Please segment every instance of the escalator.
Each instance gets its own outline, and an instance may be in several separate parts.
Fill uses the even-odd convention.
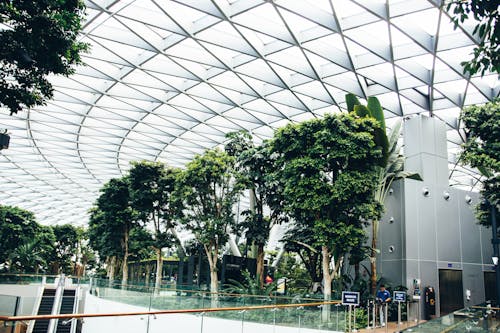
[[[59,314],[74,314],[75,296],[75,290],[68,290],[64,289],[60,310]],[[71,333],[71,329],[74,322],[73,320],[67,321],[59,318],[57,326],[56,333]]]
[[[56,293],[56,289],[49,289],[45,288],[42,297],[37,314],[40,315],[51,315]],[[49,324],[49,320],[36,320],[33,329],[32,333],[47,333],[48,328]]]

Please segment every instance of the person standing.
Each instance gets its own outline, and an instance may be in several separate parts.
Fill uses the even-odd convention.
[[[382,284],[377,292],[376,297],[378,303],[380,304],[379,309],[380,323],[382,327],[386,325],[386,321],[388,319],[384,316],[387,304],[391,301],[391,297],[390,292],[386,290],[384,285]]]

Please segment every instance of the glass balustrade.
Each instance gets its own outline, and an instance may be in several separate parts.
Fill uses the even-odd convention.
[[[65,286],[80,290],[85,297],[75,304],[76,313],[107,315],[102,317],[72,318],[68,316],[58,320],[58,325],[76,327],[83,333],[110,332],[108,331],[160,333],[171,331],[211,333],[225,331],[262,333],[267,332],[312,332],[316,330],[346,332],[349,328],[358,330],[369,326],[366,309],[358,308],[353,311],[350,324],[348,308],[338,303],[332,304],[322,304],[322,299],[306,297],[288,297],[272,295],[249,295],[220,292],[213,294],[206,290],[173,284],[164,285],[158,290],[149,285],[123,285],[118,281],[65,277]],[[485,305],[477,307],[472,307],[408,328],[408,324],[414,325],[415,323],[403,322],[397,330],[403,332],[429,333],[440,332],[490,332],[500,326],[495,317],[495,309]],[[32,316],[37,314],[41,301],[40,297],[19,297],[0,294],[0,316]],[[61,282],[60,277],[50,277],[22,275],[0,275],[0,285],[19,284],[26,288],[33,288],[41,296],[42,286],[55,288]],[[15,333],[13,322],[5,322],[0,325],[0,333]],[[24,320],[17,323],[27,329],[35,324],[33,320]],[[160,313],[165,310],[171,313]]]

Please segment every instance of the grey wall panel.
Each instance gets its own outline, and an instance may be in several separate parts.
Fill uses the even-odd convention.
[[[420,154],[416,155],[414,155],[406,157],[405,162],[405,168],[406,170],[410,170],[417,173],[424,179],[424,168],[422,159]]]
[[[405,238],[405,243],[406,259],[418,259],[419,251],[418,236],[419,232],[418,223],[420,210],[419,209],[418,204],[415,200],[417,191],[420,191],[420,182],[408,179],[404,181],[404,205],[405,209],[404,216]]]
[[[402,225],[401,202],[400,191],[395,191],[392,195],[388,195],[385,204],[386,211],[381,220],[379,226],[379,246],[381,251],[380,255],[382,260],[391,260],[402,259],[403,253],[402,231],[403,223]],[[388,251],[391,246],[393,248],[393,252]]]
[[[468,263],[481,263],[481,251],[480,230],[479,226],[476,222],[474,215],[474,204],[467,204],[465,201],[465,195],[473,196],[473,201],[477,203],[479,198],[474,194],[463,192],[461,193],[457,191],[458,196],[459,212],[461,228],[462,250],[462,261]]]
[[[411,260],[405,260],[406,274],[406,284],[409,288],[413,285],[412,284],[413,279],[419,279],[421,278],[419,261],[417,260],[413,260],[409,259]]]
[[[394,260],[392,261],[386,260],[381,263],[380,270],[381,277],[387,279],[389,283],[393,286],[402,285],[406,285],[406,279],[404,279],[404,275],[403,262],[402,260]]]
[[[492,239],[492,228],[480,227],[480,237],[482,253],[482,263],[486,265],[491,265],[492,261],[493,249],[491,241]]]
[[[405,141],[405,156],[408,158],[412,156],[416,155],[422,152],[421,135],[421,126],[419,122],[412,120],[414,119],[410,119],[405,121],[403,130]]]
[[[437,167],[436,162],[436,158],[434,155],[424,154],[420,154],[419,157],[421,158],[423,166],[423,170],[420,174],[423,180],[421,183],[423,189],[424,185],[426,187],[430,187],[436,184],[438,180],[437,179],[437,174],[436,169]]]
[[[422,260],[428,260],[435,261],[437,248],[436,241],[436,230],[435,207],[434,200],[435,192],[431,187],[431,193],[427,198],[420,193],[416,193],[415,202],[418,202],[419,212],[418,224],[419,226],[419,258]]]
[[[485,294],[483,273],[481,265],[469,264],[463,263],[463,286],[464,302],[465,306],[469,306],[478,304],[483,302],[485,298]],[[471,291],[471,297],[470,301],[466,301],[466,291],[467,289]]]
[[[436,168],[436,185],[443,186],[448,186],[449,184],[449,178],[448,180],[449,175],[448,162],[447,158],[440,157],[436,157],[437,161],[437,165],[441,165],[440,166]]]
[[[460,249],[461,243],[458,201],[457,195],[450,194],[449,200],[445,200],[443,197],[443,191],[449,191],[448,187],[438,187],[436,195],[434,198],[436,211],[435,217],[437,237],[437,257],[438,261],[459,262],[461,261],[461,253]]]
[[[434,141],[435,149],[434,154],[441,157],[446,159],[447,161],[448,153],[447,145],[446,128],[446,124],[442,121],[436,120],[438,121],[434,121]]]
[[[420,130],[419,134],[421,147],[420,145],[419,150],[420,153],[426,153],[430,154],[435,155],[435,123],[436,119],[427,117],[425,116],[419,115],[419,117],[413,118],[407,123],[418,122],[417,126],[420,126]]]

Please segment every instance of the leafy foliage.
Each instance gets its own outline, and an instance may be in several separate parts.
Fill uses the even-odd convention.
[[[202,155],[196,155],[193,160],[186,165],[186,169],[180,178],[180,186],[178,196],[185,208],[182,220],[183,226],[192,233],[198,242],[203,245],[209,262],[211,274],[211,292],[217,291],[218,284],[216,272],[219,253],[221,249],[227,242],[229,233],[235,226],[233,207],[241,192],[241,187],[236,180],[237,174],[235,170],[235,158],[216,148],[207,151]]]
[[[301,261],[306,269],[310,280],[312,283],[316,282],[320,283],[323,279],[323,276],[321,262],[321,248],[317,246],[314,247],[308,244],[315,244],[313,229],[307,225],[295,223],[292,227],[287,230],[282,240],[285,244],[285,249],[290,252],[296,253],[300,257]]]
[[[273,225],[287,221],[287,217],[283,212],[281,205],[281,184],[275,173],[276,154],[272,154],[270,145],[267,141],[259,146],[253,145],[252,136],[247,132],[241,131],[229,133],[227,136],[230,140],[226,145],[225,149],[228,154],[236,158],[236,169],[238,173],[238,180],[242,188],[250,189],[251,201],[251,208],[242,212],[245,220],[238,225],[237,232],[245,235],[245,240],[257,249],[256,254],[257,264],[256,273],[260,280],[261,288],[264,284],[264,247],[269,238],[270,232]],[[264,209],[265,205],[270,208],[270,214],[266,215]]]
[[[9,258],[18,246],[27,243],[35,238],[39,226],[36,222],[33,213],[17,207],[5,206],[0,206],[0,255],[1,253],[0,261],[3,263],[7,262]]]
[[[464,145],[461,157],[465,163],[469,163],[472,167],[476,167],[482,174],[486,178],[483,182],[482,196],[491,204],[496,207],[497,216],[497,220],[500,220],[499,205],[500,207],[500,100],[496,100],[480,106],[471,106],[462,110],[461,119],[464,123],[467,139]],[[489,206],[485,203],[481,203],[477,208],[477,217],[480,224],[487,225],[491,225],[491,214]]]
[[[280,261],[275,273],[275,281],[282,277],[286,278],[287,294],[294,295],[302,294],[306,295],[310,290],[313,282],[308,271],[302,261],[298,259],[295,253],[289,252],[291,253],[285,253]],[[318,258],[321,257],[320,253],[317,254]],[[321,273],[321,267],[319,267],[319,273]]]
[[[465,108],[462,112],[461,119],[464,123],[467,138],[461,158],[473,167],[477,168],[487,177],[493,176],[496,173],[500,172],[500,100],[496,100],[480,106],[476,105]]]
[[[276,282],[269,283],[263,288],[261,287],[259,277],[252,277],[250,273],[246,270],[241,272],[244,279],[242,282],[231,279],[228,280],[229,283],[224,286],[224,291],[228,293],[240,294],[247,295],[271,295],[276,289]]]
[[[127,267],[129,254],[130,235],[133,229],[138,227],[136,221],[136,214],[131,205],[130,200],[129,181],[128,177],[110,179],[100,190],[101,194],[96,201],[94,208],[91,213],[88,232],[92,247],[99,252],[102,257],[108,259],[112,257],[116,257],[122,260],[122,283],[126,284],[128,275],[128,271]]]
[[[79,0],[49,0],[37,1],[11,0],[0,2],[0,23],[9,27],[0,31],[0,63],[1,67],[0,76],[0,105],[8,107],[11,113],[16,113],[24,107],[31,107],[42,104],[53,96],[53,87],[47,79],[48,74],[59,74],[68,75],[74,72],[73,65],[81,63],[80,52],[87,50],[88,45],[77,40],[83,18],[84,8],[83,2]]]
[[[500,73],[500,49],[499,45],[500,37],[500,18],[498,6],[498,2],[493,0],[473,0],[469,1],[453,0],[448,2],[447,7],[447,11],[451,12],[453,21],[456,29],[459,24],[472,17],[478,22],[472,32],[477,35],[480,41],[478,46],[474,48],[472,59],[461,63],[464,68],[464,73],[467,72],[473,75],[479,72],[483,75],[488,71]]]
[[[376,181],[376,167],[372,163],[378,163],[382,153],[375,145],[373,140],[374,130],[377,126],[375,122],[368,118],[357,118],[349,113],[339,115],[328,115],[323,119],[306,122],[296,125],[289,125],[279,130],[275,137],[274,148],[280,155],[281,168],[280,175],[284,181],[285,209],[289,211],[299,223],[312,223],[317,245],[333,244],[343,238],[343,244],[335,244],[339,254],[345,253],[346,248],[350,247],[350,238],[344,238],[358,233],[359,221],[361,217],[367,219],[379,213],[379,207],[369,200]]]
[[[200,243],[204,245],[213,244],[224,245],[228,237],[228,233],[234,226],[234,215],[232,209],[233,205],[237,200],[242,188],[235,181],[234,158],[219,149],[208,150],[202,155],[196,155],[192,161],[187,164],[186,169],[182,177],[182,192],[179,198],[183,199],[184,207],[189,208],[185,210],[183,220],[184,227],[192,232]]]
[[[81,243],[85,235],[83,228],[68,224],[58,225],[52,227],[56,239],[55,248],[55,259],[52,263],[53,267],[50,269],[55,273],[59,273],[72,274],[76,257],[79,253],[81,247]]]
[[[157,162],[143,162],[133,163],[129,172],[131,205],[136,210],[138,219],[144,223],[152,223],[153,231],[154,247],[158,248],[171,247],[175,244],[176,239],[172,233],[172,229],[176,225],[175,218],[178,213],[178,202],[175,197],[175,189],[180,170],[172,168],[166,168],[164,164]]]
[[[82,249],[82,241],[85,235],[82,228],[75,227],[71,225],[47,226],[42,226],[37,223],[32,212],[16,207],[4,206],[0,206],[0,263],[4,263],[8,269],[15,271],[24,273],[47,272],[55,274],[62,272],[68,274],[72,274],[75,266],[74,261],[78,256]]]
[[[25,243],[18,246],[10,255],[11,266],[10,270],[14,272],[29,273],[38,273],[46,264],[35,241],[30,241],[32,242]]]
[[[325,280],[325,298],[329,298],[330,282],[332,277],[337,275],[343,256],[364,237],[363,221],[380,216],[380,205],[372,199],[377,183],[377,167],[383,158],[382,150],[375,142],[376,130],[380,126],[373,118],[360,117],[351,114],[328,115],[321,119],[317,119],[294,125],[290,124],[275,133],[272,150],[278,154],[278,176],[283,180],[283,203],[285,211],[295,218],[295,222],[313,230],[313,247],[320,246],[322,250],[323,279]],[[328,267],[332,258],[336,259],[334,268],[331,272]]]

